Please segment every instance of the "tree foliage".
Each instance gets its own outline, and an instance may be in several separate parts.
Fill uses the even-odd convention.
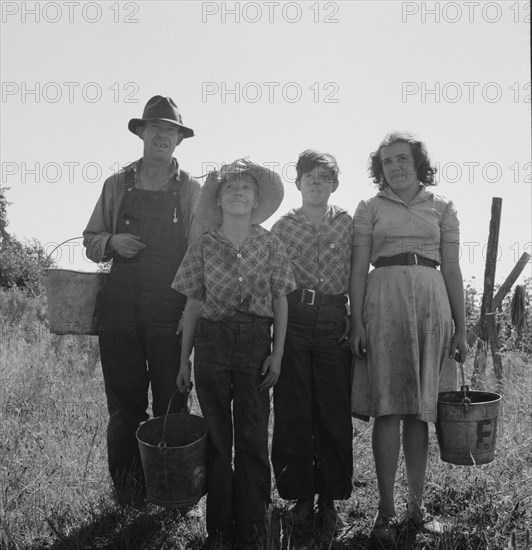
[[[9,188],[0,187],[0,242],[2,242],[8,235],[6,231],[6,228],[8,224],[7,219],[7,205],[9,204],[5,196],[5,191]]]
[[[42,292],[44,285],[45,270],[53,264],[46,254],[40,242],[36,238],[29,242],[22,242],[9,234],[6,229],[8,224],[6,212],[8,204],[5,194],[6,188],[0,188],[0,288],[8,289],[17,288],[31,295],[36,295]]]

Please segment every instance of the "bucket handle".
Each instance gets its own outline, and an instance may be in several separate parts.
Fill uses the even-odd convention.
[[[55,251],[64,244],[65,244],[68,242],[79,239],[83,239],[83,236],[80,236],[76,237],[70,238],[60,243],[56,246],[54,247],[52,251],[48,254],[46,259],[48,260]]]
[[[463,404],[466,411],[466,413],[469,406],[471,404],[471,400],[467,395],[468,390],[469,392],[469,386],[465,384],[465,378],[463,362],[459,362],[460,366],[462,383],[461,390],[464,394],[464,396],[461,403]],[[455,359],[457,359],[457,356],[455,356]]]
[[[166,435],[166,427],[167,421],[169,414],[172,401],[176,394],[179,393],[179,389],[176,389],[172,395],[169,401],[163,425],[163,429],[162,438],[160,442],[158,443],[157,447],[161,449],[166,449],[166,443],[165,439]],[[192,389],[193,384],[191,380],[190,385],[190,389]]]

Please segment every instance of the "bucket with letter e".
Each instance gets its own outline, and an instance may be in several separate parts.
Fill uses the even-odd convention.
[[[494,460],[497,431],[497,424],[502,398],[501,394],[479,391],[472,391],[463,383],[461,391],[443,392],[438,395],[436,428],[441,460],[458,465],[475,465],[486,464]],[[460,365],[462,372],[462,382],[464,382],[463,365]]]

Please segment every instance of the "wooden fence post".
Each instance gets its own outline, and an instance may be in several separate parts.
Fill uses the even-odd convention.
[[[501,214],[502,204],[502,199],[497,197],[493,197],[492,201],[490,225],[487,250],[484,280],[484,288],[481,307],[481,327],[482,339],[487,342],[488,340],[486,318],[486,314],[493,312],[492,308],[494,284],[498,251],[498,244]]]
[[[485,343],[489,342],[493,358],[495,374],[500,385],[502,385],[503,377],[502,361],[500,356],[498,338],[495,322],[495,313],[493,313],[493,295],[496,266],[498,251],[498,244],[502,205],[502,199],[497,197],[493,197],[492,201],[490,225],[487,250],[484,280],[484,287],[481,307],[480,320],[480,326],[481,338]],[[475,361],[475,366],[480,366],[480,356],[481,346],[477,346]],[[479,381],[479,372],[475,371],[473,374],[473,379],[477,385]]]
[[[493,298],[491,311],[494,312],[502,303],[507,294],[511,289],[513,285],[525,267],[529,262],[531,258],[530,254],[524,252],[521,256],[519,260],[510,273]],[[468,332],[467,339],[467,344],[470,348],[474,344],[475,340],[481,335],[481,318],[479,318],[472,329]]]

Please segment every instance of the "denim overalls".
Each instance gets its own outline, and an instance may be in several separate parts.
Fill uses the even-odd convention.
[[[132,482],[142,491],[144,480],[135,433],[140,423],[148,419],[148,388],[151,383],[153,401],[152,408],[154,416],[164,415],[171,396],[175,389],[180,357],[180,339],[175,333],[186,301],[185,297],[172,289],[170,285],[186,251],[186,240],[180,206],[182,179],[189,176],[178,170],[169,182],[165,191],[154,191],[137,189],[134,169],[126,173],[124,198],[119,209],[117,233],[129,233],[138,236],[146,246],[136,257],[129,259],[115,255],[105,296],[99,338],[101,359],[110,418],[107,431],[109,469],[120,501],[120,493],[128,494]],[[187,409],[187,394],[178,394],[172,400],[172,413]]]

